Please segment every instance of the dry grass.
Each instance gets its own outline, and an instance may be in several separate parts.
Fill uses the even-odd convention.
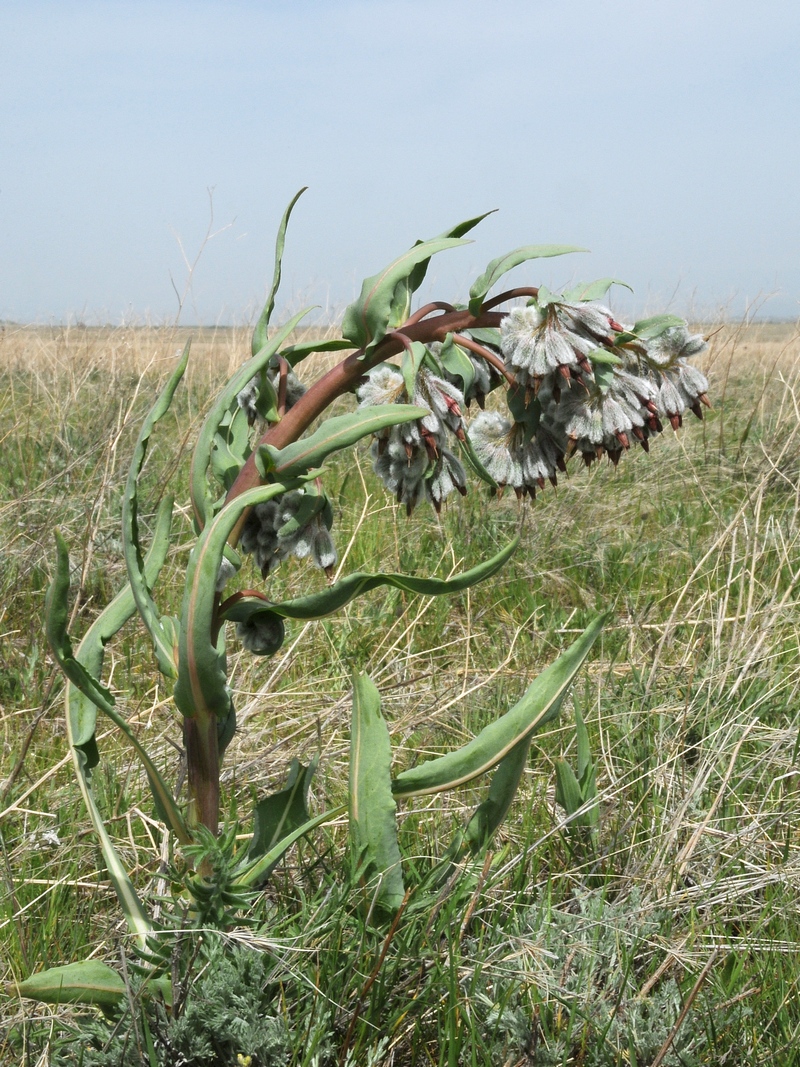
[[[294,627],[280,655],[267,663],[233,655],[233,683],[241,727],[226,758],[225,788],[246,813],[252,792],[277,786],[291,758],[322,754],[316,801],[340,799],[347,775],[350,670],[368,669],[383,694],[399,765],[461,742],[523,690],[526,679],[579,631],[596,608],[614,602],[617,611],[576,695],[592,734],[603,813],[599,856],[576,858],[562,810],[555,806],[550,765],[562,752],[572,757],[568,715],[542,738],[524,788],[527,813],[511,823],[499,842],[513,846],[493,869],[486,892],[510,914],[519,908],[521,879],[528,902],[544,891],[562,896],[600,870],[607,892],[642,915],[672,914],[641,967],[640,994],[645,997],[667,974],[693,980],[714,952],[751,959],[758,1020],[781,1019],[781,1049],[800,1028],[793,987],[779,986],[767,998],[768,960],[792,953],[800,930],[793,905],[800,887],[800,771],[797,764],[800,607],[800,336],[794,327],[756,324],[716,329],[706,361],[716,411],[712,420],[656,443],[651,457],[629,456],[616,474],[603,467],[579,473],[524,513],[524,548],[491,591],[478,589],[447,606],[397,597],[366,598],[327,622]],[[213,388],[248,354],[248,334],[238,330],[8,328],[0,334],[0,431],[8,459],[0,512],[2,670],[4,680],[0,809],[8,896],[0,933],[15,940],[7,978],[86,950],[109,953],[116,920],[65,765],[55,678],[38,628],[54,524],[59,523],[73,546],[78,631],[118,585],[124,573],[117,538],[119,488],[139,419],[190,333],[194,349],[184,397],[151,460],[150,511],[162,492],[176,442],[185,455]],[[439,523],[422,515],[409,525],[358,462],[335,470],[341,570],[382,565],[399,570],[421,555],[444,575],[509,537],[521,520],[516,503],[505,500],[491,512],[474,496]],[[103,736],[109,769],[97,783],[117,841],[145,894],[156,889],[167,842],[145,803],[142,779],[128,751]],[[108,654],[109,677],[123,709],[176,773],[179,726],[160,681],[140,669],[143,642],[131,626]],[[421,855],[440,854],[479,792],[469,790],[412,807],[403,817],[403,842]],[[556,981],[536,935],[508,931],[481,968],[545,990]],[[188,516],[179,512],[180,534],[164,586],[174,600],[189,530]],[[730,986],[711,968],[704,1011],[747,992]],[[95,924],[89,936],[66,935],[59,918],[65,902]],[[279,578],[279,595],[305,588],[306,573],[295,565]],[[53,950],[42,956],[41,931],[56,932]],[[58,828],[60,845],[43,844],[46,829]],[[341,846],[341,832],[332,826],[326,839]],[[327,357],[307,366],[314,378]]]

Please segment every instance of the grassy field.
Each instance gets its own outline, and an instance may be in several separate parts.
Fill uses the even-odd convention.
[[[344,860],[345,826],[333,824],[293,852],[253,907],[254,923],[231,932],[224,958],[192,978],[196,1007],[185,1014],[187,1063],[237,1063],[214,1051],[231,1019],[240,1020],[225,1048],[263,1064],[643,1065],[800,1063],[800,922],[799,607],[800,555],[800,334],[788,325],[717,328],[704,361],[714,411],[619,463],[579,467],[532,504],[490,499],[476,486],[437,521],[431,511],[406,519],[373,478],[365,451],[334,464],[327,480],[343,574],[363,567],[447,575],[491,555],[520,530],[523,544],[498,578],[446,601],[375,592],[321,623],[294,624],[275,659],[233,658],[239,729],[225,757],[225,795],[244,823],[256,793],[281,787],[290,759],[321,755],[312,802],[341,802],[346,793],[351,671],[367,670],[382,692],[398,768],[462,743],[521,694],[528,682],[604,607],[614,612],[557,723],[538,736],[517,805],[485,862],[434,888],[430,871],[483,792],[473,788],[402,806],[399,827],[410,883],[420,885],[394,930],[363,924]],[[0,895],[0,1063],[139,1064],[135,1019],[115,1029],[65,1008],[46,1008],[15,996],[14,983],[38,969],[94,955],[115,964],[128,953],[124,931],[73,777],[66,749],[59,677],[46,648],[41,621],[57,526],[70,543],[74,590],[73,631],[78,635],[124,580],[118,519],[123,482],[140,421],[189,334],[194,338],[190,370],[148,458],[145,517],[152,516],[168,484],[178,499],[178,536],[160,584],[160,604],[177,608],[191,530],[186,479],[189,450],[214,388],[246,357],[250,335],[234,330],[5,328],[0,334],[0,729],[0,833],[3,873]],[[166,891],[167,843],[132,754],[103,726],[95,794],[140,891],[155,903]],[[130,623],[107,651],[107,676],[119,705],[174,778],[180,774],[180,724],[139,628]],[[555,800],[554,760],[575,760],[573,706],[587,722],[601,795],[597,837],[569,823]],[[294,560],[274,577],[275,599],[316,588],[323,578]],[[101,1036],[69,1043],[79,1018]]]

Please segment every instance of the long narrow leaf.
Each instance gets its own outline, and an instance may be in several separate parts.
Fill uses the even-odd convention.
[[[273,477],[297,477],[314,467],[319,467],[330,454],[354,444],[364,437],[391,426],[419,419],[429,414],[426,408],[401,404],[385,404],[360,409],[347,414],[326,419],[318,429],[307,437],[279,449],[269,445],[262,445],[259,450],[260,469],[262,474],[270,473]]]
[[[46,596],[46,632],[52,652],[61,669],[75,688],[107,715],[126,736],[144,767],[159,812],[167,824],[183,843],[189,841],[189,835],[177,805],[149,755],[125,720],[116,710],[113,694],[97,680],[73,654],[71,642],[67,631],[69,580],[69,560],[67,548],[60,533],[56,530],[57,556],[54,576]],[[68,686],[65,692],[67,729],[74,762],[80,757],[80,764],[76,763],[79,779],[86,775],[88,768],[87,754],[80,748],[76,748],[72,733],[73,721],[69,704],[71,692]]]
[[[105,645],[131,617],[136,612],[136,604],[130,584],[126,583],[124,587],[97,617],[84,635],[75,653],[76,660],[94,677],[100,679],[102,671]],[[97,705],[80,691],[72,682],[68,681],[67,702],[67,712],[71,720],[74,743],[79,747],[89,746],[94,737],[97,712]],[[156,518],[154,535],[144,561],[145,580],[151,589],[154,585],[165,560],[169,546],[169,533],[172,511],[172,499],[166,499],[161,502]],[[90,767],[95,763],[86,751]]]
[[[437,759],[425,762],[398,775],[392,784],[396,797],[409,797],[450,789],[467,782],[491,769],[520,741],[553,719],[558,713],[562,699],[598,635],[605,620],[604,615],[594,620],[578,640],[534,681],[518,703],[504,715],[490,724],[466,746]]]
[[[396,805],[392,794],[391,771],[391,748],[387,725],[381,714],[380,698],[377,689],[367,676],[357,674],[354,679],[349,788],[349,833],[352,859],[363,877],[370,882],[378,878],[377,901],[388,911],[395,912],[404,899],[401,857],[397,840]]]
[[[475,855],[487,847],[493,837],[508,815],[526,766],[532,737],[530,733],[516,743],[496,767],[486,799],[477,807],[464,832],[465,842]]]
[[[293,197],[285,211],[277,232],[274,263],[274,271],[272,285],[264,307],[254,330],[251,345],[251,355],[255,357],[268,342],[268,328],[281,278],[282,257],[284,251],[286,231],[291,213],[298,200],[308,187],[303,187]]]
[[[455,238],[437,238],[414,246],[380,272],[364,281],[359,298],[346,309],[341,326],[342,335],[353,343],[355,347],[369,349],[379,342],[392,326],[391,315],[398,283],[409,277],[417,266],[435,254],[446,249],[453,248],[469,242]]]
[[[234,881],[234,886],[251,886],[261,884],[274,869],[292,845],[304,836],[318,827],[339,817],[347,810],[346,805],[341,805],[312,818],[302,825],[285,836],[269,851],[254,862],[249,864]]]
[[[491,261],[484,272],[471,287],[469,307],[471,314],[478,315],[484,300],[489,291],[504,274],[521,263],[538,258],[548,258],[576,252],[584,252],[588,250],[575,246],[559,245],[531,245],[521,247]]]
[[[169,409],[176,390],[184,374],[189,356],[190,342],[187,342],[178,364],[145,420],[139,435],[130,466],[122,504],[122,534],[123,548],[128,577],[138,610],[153,642],[159,669],[168,678],[174,678],[176,673],[174,629],[170,621],[162,618],[153,599],[145,571],[139,533],[138,514],[138,482],[145,459],[150,437],[156,425]]]
[[[216,641],[216,582],[227,538],[243,511],[250,506],[270,499],[302,483],[297,480],[258,486],[236,497],[227,504],[204,529],[189,558],[181,615],[178,677],[174,692],[175,701],[184,716],[213,717],[219,721],[227,721],[231,715],[232,705],[224,661],[224,648],[218,648]]]
[[[422,578],[400,574],[372,574],[357,572],[316,593],[275,604],[267,603],[260,598],[246,596],[232,603],[225,613],[226,620],[241,622],[248,620],[257,615],[268,614],[304,620],[322,618],[343,607],[354,598],[381,586],[388,585],[413,594],[436,596],[460,592],[490,577],[502,568],[518,545],[520,538],[516,538],[493,557],[450,579]]]
[[[195,520],[198,530],[202,530],[213,515],[216,494],[211,492],[207,483],[207,472],[216,436],[222,422],[236,402],[237,395],[255,375],[265,368],[310,308],[305,308],[286,323],[255,356],[242,366],[227,383],[216,399],[203,424],[193,452],[190,476],[190,492]],[[272,389],[265,376],[261,386]]]

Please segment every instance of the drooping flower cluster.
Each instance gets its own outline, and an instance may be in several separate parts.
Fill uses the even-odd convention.
[[[566,459],[578,451],[587,465],[606,454],[615,465],[635,441],[648,451],[650,437],[661,432],[665,420],[677,430],[687,409],[702,418],[702,405],[708,405],[707,380],[688,360],[707,347],[703,337],[690,334],[686,323],[670,315],[646,320],[629,328],[620,324],[607,307],[586,301],[575,302],[550,293],[506,314],[499,332],[479,331],[481,345],[488,350],[489,361],[461,345],[456,358],[449,344],[431,344],[414,377],[413,397],[409,398],[408,373],[386,364],[373,370],[359,392],[360,405],[412,402],[428,408],[430,414],[417,422],[386,429],[372,444],[375,472],[410,512],[419,501],[428,499],[437,510],[453,487],[465,493],[464,468],[447,445],[447,432],[464,442],[463,406],[472,398],[481,402],[503,380],[492,363],[502,359],[511,387],[507,395],[509,415],[483,411],[470,425],[467,438],[486,473],[501,487],[510,485],[519,496],[533,496],[566,469]],[[431,372],[430,365],[441,367],[441,376]]]
[[[433,373],[425,366],[420,367],[415,377],[413,397],[409,398],[404,377],[395,367],[381,364],[372,371],[358,392],[361,407],[392,403],[411,403],[428,409],[429,414],[416,421],[391,427],[376,436],[372,444],[372,456],[375,470],[388,490],[394,494],[398,502],[404,504],[409,516],[418,503],[426,499],[439,511],[444,500],[454,489],[464,495],[466,491],[466,472],[450,446],[448,434],[458,440],[464,440],[463,395],[452,383]]]
[[[332,511],[325,495],[299,490],[293,490],[275,498],[256,505],[251,509],[241,535],[240,548],[246,554],[252,554],[256,564],[265,579],[284,560],[292,555],[301,559],[309,557],[327,572],[331,572],[337,561],[337,554],[329,531],[332,524]]]
[[[472,426],[469,434],[479,457],[499,485],[511,485],[518,493],[535,492],[573,452],[580,452],[587,465],[606,453],[615,464],[635,439],[647,451],[649,438],[661,431],[663,418],[677,429],[687,408],[702,418],[702,404],[708,404],[706,377],[686,360],[706,348],[703,337],[690,334],[686,323],[669,316],[648,320],[626,330],[604,306],[551,299],[542,307],[534,300],[528,306],[511,311],[501,326],[501,349],[507,369],[525,396],[512,424],[500,416],[481,416]]]

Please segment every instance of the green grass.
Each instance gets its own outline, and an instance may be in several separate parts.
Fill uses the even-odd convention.
[[[228,1063],[256,1048],[253,1064],[508,1064],[653,1064],[755,1064],[800,1062],[798,1046],[799,729],[800,448],[796,384],[800,344],[789,328],[752,327],[719,332],[707,361],[715,412],[619,464],[578,469],[523,509],[512,497],[492,502],[477,488],[437,520],[421,510],[409,523],[375,483],[364,453],[336,460],[326,483],[337,510],[334,533],[347,570],[379,568],[445,575],[493,553],[521,528],[524,543],[498,578],[446,601],[375,592],[321,623],[289,625],[287,643],[271,661],[232,656],[240,730],[226,755],[223,788],[245,823],[254,795],[280,786],[290,759],[321,755],[311,805],[342,801],[347,775],[350,671],[366,668],[381,690],[398,768],[460,743],[505,709],[600,609],[612,605],[614,614],[572,693],[588,726],[597,769],[602,818],[595,842],[568,825],[554,798],[554,759],[575,760],[570,710],[537,739],[519,799],[488,860],[439,882],[434,863],[482,795],[481,788],[410,802],[400,812],[400,839],[413,892],[396,928],[364,921],[359,890],[350,884],[345,825],[331,825],[293,852],[210,967],[198,953],[182,1031],[163,1016],[150,1016],[151,1035],[203,1063]],[[60,686],[40,628],[56,525],[70,542],[76,594],[73,629],[78,635],[124,580],[118,524],[121,486],[139,423],[185,336],[162,331],[6,331],[0,344],[0,437],[6,445],[0,479],[0,699],[2,711],[0,957],[7,994],[0,1001],[0,1063],[80,1063],[80,1045],[64,1043],[84,1013],[43,1007],[14,996],[13,983],[40,968],[96,955],[116,964],[130,949],[66,757]],[[200,335],[192,370],[148,457],[145,516],[152,515],[169,479],[179,502],[177,537],[158,596],[176,608],[190,534],[186,486],[188,448],[212,389],[247,353],[245,335],[221,331]],[[154,902],[165,890],[166,843],[131,752],[108,733],[94,782],[98,801],[139,890]],[[179,725],[139,628],[130,623],[109,648],[106,667],[119,703],[173,778],[179,772]],[[145,1063],[146,1034],[137,1008],[115,1034],[98,1018],[92,1023],[109,1052],[83,1052],[83,1063]],[[323,579],[296,561],[278,571],[271,588],[276,599],[316,588]],[[191,960],[195,934],[180,949]]]

